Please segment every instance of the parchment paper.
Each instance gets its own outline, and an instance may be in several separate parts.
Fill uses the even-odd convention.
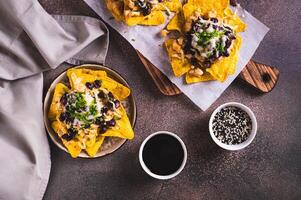
[[[252,57],[260,43],[268,31],[270,29],[255,18],[245,10],[243,20],[247,25],[247,30],[241,34],[243,41],[240,52],[235,74],[228,77],[228,79],[223,83],[216,81],[205,82],[187,85],[183,77],[178,78],[173,75],[166,51],[163,47],[164,38],[159,35],[161,30],[165,27],[166,24],[154,27],[142,26],[129,27],[124,24],[113,19],[111,14],[107,9],[104,0],[84,0],[102,19],[115,29],[136,49],[140,52],[162,72],[186,95],[199,107],[203,110],[205,110],[210,107],[237,76]]]

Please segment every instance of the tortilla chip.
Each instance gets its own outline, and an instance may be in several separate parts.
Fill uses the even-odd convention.
[[[215,80],[217,80],[213,78],[210,73],[206,72],[201,76],[199,77],[191,75],[188,72],[185,77],[186,83],[190,84],[200,82],[202,82]]]
[[[230,10],[232,9],[228,8],[224,11],[225,16],[223,20],[224,23],[231,25],[236,32],[243,32],[246,28],[246,24],[239,18],[240,17],[236,15]]]
[[[215,12],[216,13],[216,17],[221,18],[224,16],[224,10],[228,7],[229,3],[229,0],[188,0],[188,1],[183,7],[183,11],[185,19],[187,19],[191,16],[196,12],[200,12],[203,15],[208,15],[210,11],[211,12]]]
[[[120,100],[124,100],[126,98],[130,95],[130,89],[114,80],[106,76],[107,75],[105,71],[99,70],[94,70],[82,69],[72,68],[67,71],[67,76],[69,79],[70,84],[72,90],[75,90],[83,92],[86,88],[85,84],[87,83],[85,82],[93,82],[96,80],[101,80],[101,87],[102,87],[109,90],[114,96],[116,98]]]
[[[107,76],[106,72],[104,71],[98,70],[94,70],[79,68],[71,68],[67,70],[67,76],[69,80],[70,85],[72,90],[83,91],[85,90],[85,83],[88,82],[93,82],[98,79],[102,79]]]
[[[169,39],[165,41],[165,43],[166,49],[170,60],[173,71],[175,75],[176,76],[178,77],[184,74],[190,70],[191,65],[187,59],[185,58],[182,59],[178,58],[172,56],[180,52],[176,52],[172,47],[172,45],[175,40],[173,39]]]
[[[69,88],[62,83],[58,83],[55,88],[52,100],[48,114],[48,118],[52,121],[60,114],[60,106],[61,108],[60,100],[63,95],[70,90],[69,89]]]
[[[123,12],[124,4],[123,0],[105,0],[106,5],[108,9],[112,14],[114,18],[118,21],[123,21],[124,19]]]
[[[168,24],[166,29],[171,31],[173,30],[177,31],[182,32],[182,28],[184,21],[183,17],[183,13],[182,12],[178,12],[172,19]]]
[[[100,148],[102,143],[103,143],[104,139],[104,137],[98,135],[97,128],[96,128],[89,129],[89,133],[85,143],[86,149],[85,149],[88,154],[90,157],[94,157],[96,153],[97,153]]]
[[[165,17],[162,11],[152,11],[149,15],[145,16],[134,16],[136,17],[125,16],[125,23],[129,26],[142,25],[153,26],[163,24],[165,20]]]
[[[212,64],[212,66],[205,71],[209,72],[216,80],[223,82],[227,79],[228,75],[234,74],[235,70],[235,68],[238,58],[238,53],[241,45],[242,39],[238,34],[236,40],[234,40],[233,45],[230,56],[228,57],[224,57],[224,58],[217,61],[216,63]]]
[[[94,157],[98,151],[99,151],[101,146],[104,141],[105,137],[101,136],[98,135],[95,139],[94,142],[94,144],[90,146],[88,146],[86,147],[86,151],[90,157]]]
[[[162,4],[163,6],[162,10],[166,10],[166,8],[164,7],[166,7],[172,12],[177,12],[182,8],[182,4],[181,1],[177,0],[166,0],[165,2],[164,0]]]
[[[116,120],[118,127],[114,127],[107,130],[102,136],[110,136],[123,138],[128,139],[133,139],[134,135],[134,133],[130,122],[127,116],[125,109],[121,105],[120,110],[121,108],[122,118],[118,120]]]
[[[80,153],[82,149],[81,148],[80,144],[77,140],[73,139],[69,141],[62,139],[61,136],[67,132],[67,128],[64,125],[64,124],[58,121],[54,121],[52,124],[52,127],[54,131],[58,134],[62,141],[64,145],[73,158],[77,158]]]

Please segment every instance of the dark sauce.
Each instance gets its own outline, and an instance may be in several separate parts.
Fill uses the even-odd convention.
[[[177,171],[180,167],[183,161],[184,157],[184,152],[183,148],[178,140],[172,136],[165,134],[158,134],[147,141],[144,147],[142,154],[143,160],[148,169],[153,173],[159,175],[168,175],[172,174]]]

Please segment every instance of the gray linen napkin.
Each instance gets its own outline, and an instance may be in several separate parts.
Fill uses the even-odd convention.
[[[55,68],[65,61],[75,64],[86,63],[104,63],[108,45],[108,30],[102,22],[94,18],[75,16],[49,16],[36,0],[0,0],[0,181],[0,199],[8,200],[13,199],[42,199],[47,185],[51,166],[49,148],[43,122],[42,103],[43,71]]]

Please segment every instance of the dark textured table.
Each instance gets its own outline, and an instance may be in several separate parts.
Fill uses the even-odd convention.
[[[67,154],[59,149],[50,141],[51,150],[52,166],[48,187],[44,199],[90,199],[189,199],[301,199],[301,57],[301,4],[300,0],[292,0],[288,1],[278,0],[269,1],[263,0],[257,0],[251,1],[241,0],[242,5],[271,29],[254,56],[254,60],[278,67],[281,73],[279,83],[272,92],[267,94],[261,94],[237,79],[212,106],[206,112],[202,112],[184,95],[170,97],[162,95],[156,87],[131,46],[117,33],[110,28],[110,45],[106,64],[119,72],[127,79],[133,90],[138,109],[138,118],[135,129],[135,139],[126,143],[122,148],[111,155],[95,159],[73,159]],[[208,128],[208,122],[211,112],[219,105],[229,101],[237,101],[245,104],[253,110],[257,117],[259,128],[256,138],[250,146],[242,151],[234,152],[225,151],[216,146],[209,137]],[[186,143],[188,151],[188,160],[184,171],[177,177],[168,181],[158,181],[147,176],[139,165],[138,156],[139,146],[145,137],[158,130],[167,130],[177,133]],[[40,0],[42,4],[50,14],[70,14],[98,17],[86,4],[79,0]],[[62,66],[55,70],[45,73],[45,90],[56,76],[68,66]]]

